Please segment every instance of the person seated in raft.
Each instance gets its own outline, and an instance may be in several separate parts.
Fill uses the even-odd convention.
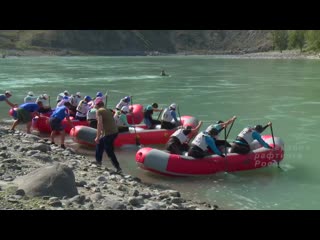
[[[59,103],[64,97],[68,97],[69,99],[70,95],[69,93],[66,89],[64,92],[58,94],[57,99],[57,103]],[[63,107],[63,104],[62,105]]]
[[[215,142],[218,147],[221,148],[226,146],[227,147],[231,147],[231,145],[227,142],[224,140],[220,140],[219,137],[220,132],[224,129],[229,125],[235,121],[236,117],[237,116],[234,116],[228,120],[224,122],[221,120],[217,121],[213,126],[218,132],[218,133],[215,137]]]
[[[16,119],[13,123],[11,130],[15,130],[15,128],[18,124],[22,123],[26,123],[27,133],[31,133],[31,129],[32,119],[34,116],[39,115],[38,110],[42,107],[42,103],[43,102],[39,101],[36,103],[27,103],[21,104],[18,108],[16,112]]]
[[[95,104],[87,113],[87,120],[89,124],[90,127],[93,128],[97,129],[97,125],[96,112],[97,109],[95,108]],[[96,102],[101,102],[101,100],[100,100]]]
[[[119,110],[117,111],[121,110],[122,107],[125,106],[129,107],[131,101],[131,97],[133,96],[127,96],[123,98],[122,98],[118,104],[116,106],[116,110]]]
[[[102,92],[97,92],[96,95],[97,96],[93,99],[94,103],[94,104],[99,101],[101,101],[105,102],[104,96]]]
[[[158,109],[158,104],[156,103],[151,104],[153,105],[148,105],[144,110],[144,122],[147,126],[148,129],[154,129],[156,124],[161,124],[161,121],[157,120],[156,120],[152,118],[153,112],[162,112],[162,109]]]
[[[184,152],[189,150],[189,142],[192,137],[198,131],[202,124],[202,121],[200,121],[196,128],[192,128],[191,126],[183,127],[182,126],[171,135],[166,145],[165,149],[171,153],[172,154],[182,155],[183,153]]]
[[[74,105],[75,109],[79,104],[81,100],[82,99],[81,94],[82,93],[78,92],[74,95],[72,94],[70,98],[70,102],[73,107]]]
[[[123,132],[127,132],[129,131],[129,127],[132,127],[132,125],[128,124],[126,115],[129,111],[129,108],[127,106],[123,106],[120,111],[117,111],[114,116],[114,119],[116,124],[118,128],[118,132],[120,133]]]
[[[13,108],[19,106],[16,104],[14,104],[9,101],[8,98],[10,98],[12,95],[10,91],[5,91],[5,92],[4,94],[0,94],[0,102],[3,101],[5,101],[9,106]]]
[[[33,92],[31,90],[30,93],[29,91],[27,95],[24,99],[24,103],[29,103],[30,102],[35,103],[37,99],[37,97],[35,97]]]
[[[37,98],[36,102],[40,101],[42,102],[42,106],[43,107],[39,108],[38,112],[41,113],[46,113],[51,111],[51,106],[49,104],[49,96],[47,94],[43,94],[41,95]]]
[[[88,103],[92,100],[90,96],[85,96],[83,100],[82,99],[76,109],[76,116],[75,118],[80,121],[86,121],[87,119],[87,113],[90,109],[90,105]]]
[[[214,125],[210,125],[206,130],[199,133],[192,142],[190,148],[188,152],[188,155],[193,157],[196,158],[204,158],[205,156],[212,155],[211,151],[216,154],[222,157],[225,157],[216,145],[216,140],[215,138],[218,134],[219,133],[217,129],[212,126]]]
[[[262,146],[269,149],[273,148],[270,146],[261,138],[261,134],[267,127],[272,125],[272,123],[268,122],[266,126],[262,127],[261,125],[257,125],[252,128],[250,126],[243,129],[238,135],[232,145],[231,152],[233,153],[246,154],[250,152],[251,148],[250,149],[250,144],[255,140],[257,140]]]
[[[177,119],[176,110],[176,105],[177,104],[173,103],[168,107],[170,108],[165,108],[162,114],[161,119],[161,128],[164,129],[173,129],[178,126],[180,125],[180,123]],[[174,120],[174,123],[170,122],[173,120]]]

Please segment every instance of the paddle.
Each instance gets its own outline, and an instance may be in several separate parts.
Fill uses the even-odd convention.
[[[226,136],[226,140],[227,139],[232,128],[235,120],[234,120],[231,125]]]
[[[141,146],[139,138],[137,134],[135,125],[134,124],[134,116],[132,116],[132,121],[133,125],[132,123],[134,129],[135,135],[136,144],[140,149]],[[131,106],[133,107],[133,100],[132,99],[133,99],[131,95]]]
[[[228,171],[227,156],[227,148],[226,141],[227,139],[226,128],[224,128],[225,144],[224,142],[225,156],[225,167],[227,173]]]
[[[273,146],[274,151],[276,146],[275,144],[273,130],[272,123],[270,126],[272,137],[274,148]],[[279,167],[281,170],[281,168],[278,161],[277,162],[278,169]]]
[[[159,119],[163,111],[163,109],[162,109],[159,114],[157,120],[158,122],[159,120]]]
[[[48,96],[49,106],[51,109],[50,97],[51,96]]]
[[[182,126],[181,116],[179,108],[179,104],[178,106],[178,111],[180,123],[180,126]]]

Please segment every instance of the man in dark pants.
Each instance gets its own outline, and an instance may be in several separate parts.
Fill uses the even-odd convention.
[[[121,173],[122,171],[116,156],[114,152],[114,142],[118,134],[118,129],[113,118],[113,115],[111,111],[104,108],[104,104],[103,101],[97,101],[95,106],[97,109],[96,115],[97,121],[97,134],[95,140],[96,144],[96,164],[101,165],[103,156],[103,151],[106,151],[107,154],[116,170],[116,173]]]

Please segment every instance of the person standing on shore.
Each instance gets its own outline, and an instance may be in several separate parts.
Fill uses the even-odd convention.
[[[107,109],[105,109],[103,101],[97,101],[95,106],[97,109],[96,117],[97,119],[97,131],[95,140],[96,144],[96,156],[95,154],[96,159],[95,163],[99,165],[103,164],[102,163],[103,154],[104,150],[107,154],[116,170],[116,173],[121,173],[122,171],[116,156],[114,152],[114,142],[118,135],[118,129],[113,118],[113,115],[111,111]]]
[[[73,106],[71,104],[70,102],[66,102],[65,101],[64,106],[59,107],[58,106],[52,114],[49,120],[50,126],[52,130],[51,133],[51,144],[55,144],[54,139],[54,138],[56,134],[60,133],[61,139],[61,148],[65,149],[66,148],[64,144],[65,137],[65,133],[64,129],[62,125],[62,121],[65,117],[73,129],[74,127],[69,117],[69,108]]]
[[[26,123],[27,131],[27,133],[31,133],[31,129],[32,119],[34,116],[35,115],[39,115],[38,110],[43,107],[41,100],[36,103],[25,103],[20,105],[16,112],[17,114],[17,118],[14,122],[11,128],[12,131],[14,131],[16,126],[20,123]]]

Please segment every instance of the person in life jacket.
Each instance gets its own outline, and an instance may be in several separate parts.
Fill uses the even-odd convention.
[[[153,112],[159,112],[163,111],[163,109],[159,109],[157,103],[153,103],[152,105],[148,105],[144,110],[144,123],[147,125],[148,129],[154,129],[156,124],[161,124],[161,121],[157,120],[156,120],[152,118]]]
[[[5,101],[9,106],[13,108],[19,106],[16,104],[11,103],[8,99],[9,98],[13,95],[12,94],[10,91],[5,91],[5,92],[4,94],[0,94],[0,102],[3,101]]]
[[[129,131],[129,127],[132,127],[132,125],[128,124],[126,114],[129,113],[129,108],[127,106],[123,106],[120,111],[117,111],[114,116],[114,119],[116,124],[118,128],[118,132],[127,132]]]
[[[43,107],[39,108],[38,112],[41,113],[46,113],[51,111],[51,106],[49,104],[49,96],[46,94],[42,94],[37,98],[36,102],[40,101],[42,102],[42,106]]]
[[[98,92],[97,91],[96,96],[94,99],[94,104],[99,101],[103,101],[104,102],[105,101],[104,96],[102,92]]]
[[[85,96],[79,103],[76,109],[76,116],[75,118],[80,121],[86,121],[87,119],[87,113],[90,109],[90,107],[88,103],[92,100],[90,96]]]
[[[116,110],[121,110],[122,107],[125,106],[129,107],[131,100],[132,95],[131,97],[129,96],[125,96],[127,97],[122,98],[118,104],[116,106]]]
[[[68,97],[69,99],[70,95],[69,93],[66,89],[64,92],[58,94],[56,101],[57,99],[57,103],[59,103],[64,97]],[[65,104],[60,105],[62,106]]]
[[[28,103],[32,102],[35,103],[37,99],[37,98],[31,90],[29,93],[28,91],[28,95],[24,98],[24,103]]]
[[[71,105],[75,107],[76,108],[79,104],[82,98],[81,99],[81,94],[82,93],[78,92],[74,95],[72,94],[70,98],[70,101]]]
[[[224,122],[221,120],[218,121],[214,124],[209,126],[209,127],[211,126],[217,130],[218,134],[216,135],[215,136],[215,142],[217,147],[221,150],[222,147],[231,147],[231,145],[225,140],[221,140],[219,139],[219,135],[221,132],[223,130],[229,125],[235,121],[236,117],[237,116],[234,116],[228,120]]]
[[[184,127],[179,127],[179,129],[174,132],[170,137],[166,145],[165,149],[171,153],[172,154],[182,155],[184,151],[188,151],[189,149],[189,144],[188,144],[190,140],[195,133],[197,133],[202,124],[201,120],[198,125],[194,128],[190,126]]]
[[[219,134],[219,131],[211,125],[206,129],[207,130],[199,133],[191,143],[191,147],[188,152],[188,155],[193,157],[196,158],[204,158],[204,157],[212,154],[210,151],[222,157],[225,157],[216,145],[216,141],[215,137]]]
[[[176,105],[177,104],[173,103],[168,107],[170,108],[165,108],[162,114],[161,119],[161,128],[164,129],[172,129],[180,125],[180,123],[177,119],[176,110]],[[174,123],[171,121],[174,120]]]
[[[87,113],[87,121],[89,122],[89,126],[93,128],[97,129],[97,125],[96,112],[97,109],[95,108],[95,104]],[[97,101],[98,104],[101,101]]]
[[[231,150],[232,153],[246,154],[250,152],[251,148],[250,149],[250,144],[255,140],[257,140],[263,147],[271,149],[272,147],[267,144],[261,137],[261,134],[267,127],[273,125],[271,124],[273,123],[269,122],[266,126],[262,127],[261,125],[257,125],[252,128],[253,127],[247,127],[242,130],[238,135],[233,143]]]

